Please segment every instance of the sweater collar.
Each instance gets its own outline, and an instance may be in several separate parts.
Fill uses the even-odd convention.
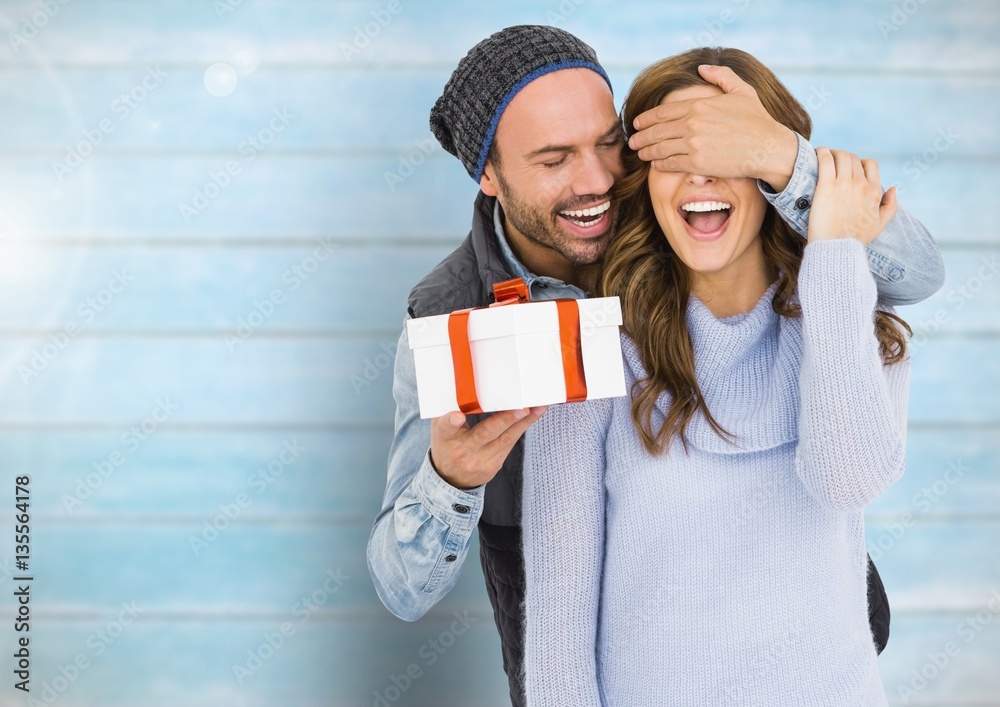
[[[801,357],[801,345],[794,345],[794,337],[781,337],[781,333],[787,326],[797,326],[799,321],[782,318],[773,311],[771,303],[777,285],[772,285],[750,312],[722,320],[716,319],[704,304],[693,295],[688,301],[687,323],[695,354],[695,368],[702,394],[713,416],[722,427],[733,435],[730,439],[719,436],[700,413],[687,426],[686,435],[689,446],[709,453],[734,454],[772,449],[797,439],[798,397],[798,362]],[[636,344],[623,336],[623,352],[631,380],[638,380],[646,376]],[[673,397],[668,393],[662,393],[657,401],[657,413],[653,417],[654,430],[661,425]],[[683,453],[679,442],[675,442],[668,453]]]
[[[777,285],[773,283],[750,311],[722,319],[716,318],[704,303],[694,295],[690,296],[686,312],[687,326],[695,352],[696,374],[704,394],[708,395],[706,388],[711,391],[717,382],[739,372],[759,354],[759,349],[768,337],[775,333],[778,316],[770,305]]]

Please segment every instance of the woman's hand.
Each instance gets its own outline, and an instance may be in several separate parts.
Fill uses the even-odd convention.
[[[857,155],[841,150],[832,150],[820,146],[816,151],[818,162],[818,181],[808,224],[808,242],[846,238],[853,238],[867,246],[881,231],[897,212],[896,190],[894,186],[882,195],[877,162],[871,159],[861,160]]]

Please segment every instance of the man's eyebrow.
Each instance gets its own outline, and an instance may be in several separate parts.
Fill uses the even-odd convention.
[[[614,136],[615,137],[624,136],[624,131],[620,121],[616,120],[614,124],[599,138],[599,142]]]
[[[531,152],[525,155],[525,159],[532,159],[545,154],[559,152],[570,152],[577,148],[573,145],[548,145]],[[620,122],[617,121],[603,134],[598,138],[598,142],[602,142],[613,136],[623,135],[623,131]]]

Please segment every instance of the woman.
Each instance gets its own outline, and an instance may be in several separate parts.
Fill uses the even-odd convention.
[[[875,162],[819,148],[819,180],[810,215],[807,244],[778,218],[752,180],[653,171],[630,151],[625,157],[628,174],[621,184],[622,222],[606,257],[600,294],[620,296],[624,315],[623,352],[630,397],[553,407],[526,438],[523,514],[526,573],[526,684],[530,705],[586,705],[886,705],[868,621],[863,510],[902,474],[904,462],[908,369],[904,321],[876,308],[876,291],[863,250],[895,212],[894,192],[883,199]],[[720,94],[697,73],[700,64],[726,65],[755,88],[764,106],[780,122],[808,138],[811,123],[803,108],[769,70],[743,51],[699,48],[657,63],[636,78],[623,109],[624,126],[660,103]]]

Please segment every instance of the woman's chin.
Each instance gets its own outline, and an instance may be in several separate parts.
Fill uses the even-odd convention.
[[[752,244],[744,245],[745,239],[736,231],[732,230],[711,241],[698,241],[688,237],[687,233],[671,233],[667,240],[672,250],[692,274],[711,275],[730,269],[743,255]]]
[[[718,272],[726,267],[731,261],[731,250],[720,248],[721,243],[715,242],[709,245],[716,247],[705,247],[707,244],[697,244],[701,247],[692,248],[688,247],[673,247],[674,251],[689,271],[695,274],[710,274]]]
[[[712,261],[708,262],[700,261],[689,263],[686,264],[690,272],[695,275],[711,275],[722,271],[728,263],[728,261]]]

